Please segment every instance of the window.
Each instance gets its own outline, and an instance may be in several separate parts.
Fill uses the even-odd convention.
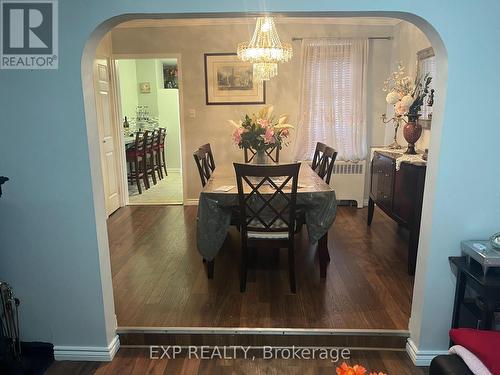
[[[296,136],[294,155],[296,160],[311,160],[317,142],[322,142],[332,146],[338,151],[338,160],[356,160],[365,159],[367,150],[366,141],[366,121],[365,117],[366,87],[366,70],[368,43],[367,39],[303,39],[302,44],[301,69],[301,86],[299,104],[299,115]]]

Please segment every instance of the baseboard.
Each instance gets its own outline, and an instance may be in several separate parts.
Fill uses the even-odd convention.
[[[116,335],[108,347],[100,347],[66,346],[54,346],[54,357],[56,361],[90,361],[111,362],[120,346],[119,336]]]
[[[438,351],[440,350],[433,351],[419,350],[416,346],[414,342],[409,338],[406,345],[406,350],[413,363],[417,366],[429,366],[433,358],[439,355],[448,354],[448,350],[444,350]]]
[[[364,199],[363,204],[365,207],[368,206],[369,199],[367,198],[368,199]]]
[[[199,201],[198,199],[185,199],[184,201],[184,205],[187,206],[197,206]]]

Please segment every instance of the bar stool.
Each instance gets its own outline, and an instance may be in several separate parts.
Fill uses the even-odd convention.
[[[144,149],[145,153],[145,170],[148,181],[149,186],[149,177],[151,177],[153,182],[153,186],[157,184],[155,169],[156,169],[155,164],[155,153],[153,149],[154,136],[154,132],[148,132],[148,134],[145,133]]]
[[[166,128],[159,128],[158,142],[159,148],[158,163],[160,166],[160,171],[162,168],[166,176],[168,176],[166,160],[165,152],[166,132]]]
[[[145,189],[149,189],[149,183],[146,171],[147,169],[146,164],[147,156],[145,152],[145,141],[148,136],[148,131],[143,132],[136,132],[135,137],[134,146],[126,150],[126,160],[129,165],[128,182],[132,184],[136,182],[139,194],[142,194],[142,192],[140,180],[142,179],[144,183]]]

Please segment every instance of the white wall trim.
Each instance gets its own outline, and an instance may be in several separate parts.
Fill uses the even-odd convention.
[[[448,350],[439,350],[433,351],[423,350],[419,350],[413,341],[409,338],[407,341],[406,350],[413,363],[417,366],[429,366],[433,358],[439,355],[448,354]]]
[[[184,201],[184,205],[187,206],[196,206],[198,205],[198,201],[200,200],[197,199],[185,199]]]
[[[112,361],[120,346],[119,336],[116,335],[108,347],[95,347],[73,346],[54,346],[54,357],[56,361],[93,361],[108,362]]]

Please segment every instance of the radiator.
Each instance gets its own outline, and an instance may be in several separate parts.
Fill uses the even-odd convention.
[[[337,201],[350,200],[356,201],[358,208],[362,208],[364,201],[365,175],[366,161],[364,160],[359,162],[343,161],[335,161],[334,168],[330,184],[334,188],[336,195]]]

